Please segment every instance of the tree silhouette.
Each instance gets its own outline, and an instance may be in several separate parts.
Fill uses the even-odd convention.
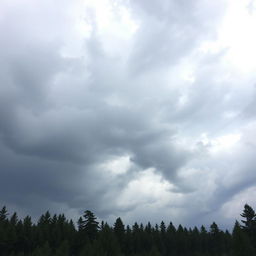
[[[15,212],[9,216],[5,206],[0,212],[0,256],[61,256],[70,255],[77,256],[171,256],[256,256],[254,233],[249,231],[254,231],[255,215],[254,211],[251,206],[246,205],[241,215],[243,218],[243,227],[236,221],[232,234],[227,231],[223,232],[214,221],[208,232],[203,225],[200,230],[196,227],[187,229],[180,224],[177,229],[171,222],[167,227],[163,221],[153,227],[149,222],[145,225],[135,222],[131,229],[128,225],[126,229],[120,217],[118,217],[112,227],[103,221],[99,230],[98,220],[90,210],[85,211],[83,216],[79,218],[77,230],[72,221],[67,219],[64,214],[50,216],[49,210],[39,218],[38,222],[33,224],[30,215],[21,220]]]
[[[247,204],[245,204],[243,212],[241,215],[241,217],[245,218],[245,220],[242,220],[242,223],[244,223],[244,226],[241,226],[245,229],[249,231],[250,231],[255,228],[255,212],[252,207]]]
[[[99,228],[99,222],[98,222],[96,217],[95,216],[91,211],[87,210],[84,213],[83,218],[85,219],[80,219],[80,231],[81,231],[87,235],[90,240],[91,241],[93,241],[95,239],[96,239]]]
[[[236,221],[233,231],[232,236],[233,234],[232,243],[232,252],[234,256],[248,256],[250,255],[254,256],[255,254],[255,252],[253,247],[247,234],[248,233],[243,232],[239,223]]]

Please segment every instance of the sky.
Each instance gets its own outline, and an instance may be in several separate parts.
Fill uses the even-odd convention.
[[[64,213],[75,220],[88,208],[98,216],[112,224],[119,215],[125,223],[146,222],[158,223],[162,220],[191,227],[202,224],[209,226],[214,220],[223,228],[230,228],[239,217],[245,203],[256,207],[256,42],[256,0],[88,0],[1,0],[0,7],[0,206],[6,205],[10,211],[17,211],[20,216],[30,215],[37,218],[48,209],[53,213]]]

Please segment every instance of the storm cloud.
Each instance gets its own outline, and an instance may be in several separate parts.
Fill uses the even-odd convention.
[[[235,3],[225,0],[214,3],[208,0],[186,1],[171,0],[157,1],[55,1],[7,0],[0,3],[0,182],[1,204],[22,214],[30,214],[34,217],[49,209],[53,212],[64,212],[74,219],[86,209],[94,211],[96,215],[111,222],[120,215],[127,224],[136,221],[171,221],[188,225],[210,224],[213,220],[228,228],[238,216],[244,203],[252,203],[256,188],[255,156],[256,138],[255,100],[256,66],[256,52],[254,46],[256,42],[254,2]]]

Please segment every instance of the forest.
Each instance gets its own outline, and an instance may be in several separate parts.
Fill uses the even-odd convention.
[[[241,218],[240,222],[236,221],[231,232],[221,230],[215,222],[211,224],[208,231],[204,226],[191,228],[187,228],[180,225],[176,227],[171,222],[167,224],[162,221],[158,224],[154,225],[148,222],[146,225],[135,223],[131,226],[124,224],[120,217],[116,219],[115,223],[111,226],[107,223],[103,221],[99,222],[93,212],[86,210],[76,223],[66,218],[64,214],[51,215],[49,211],[41,215],[37,222],[33,223],[31,217],[27,215],[24,219],[19,219],[17,213],[10,214],[4,205],[0,212],[0,255],[3,256],[252,256],[256,255],[256,218],[255,211],[250,205],[246,204],[241,214]]]

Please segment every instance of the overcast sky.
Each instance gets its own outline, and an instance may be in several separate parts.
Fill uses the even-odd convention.
[[[222,227],[230,227],[239,216],[246,202],[256,208],[256,0],[86,0],[1,0],[0,9],[0,206],[6,205],[10,211],[16,210],[21,216],[29,214],[36,218],[48,209],[52,212],[64,213],[75,219],[87,209],[92,210],[98,217],[112,223],[119,215],[126,224],[150,221],[154,223],[164,221],[191,226],[204,224],[208,225],[215,221]]]

